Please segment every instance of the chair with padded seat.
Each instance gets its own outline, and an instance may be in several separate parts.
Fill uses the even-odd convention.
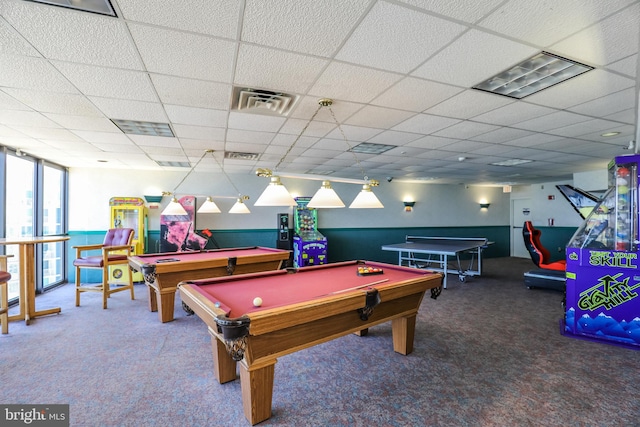
[[[114,266],[120,266],[124,269],[128,269],[128,257],[132,255],[132,242],[134,235],[134,229],[128,228],[115,228],[108,230],[106,235],[102,244],[86,245],[73,246],[76,250],[76,258],[73,263],[76,269],[76,306],[80,306],[80,295],[84,292],[98,292],[102,293],[103,301],[103,309],[107,309],[107,301],[111,294],[128,290],[130,290],[132,300],[135,299],[132,275],[130,271],[128,273],[128,284],[124,284],[116,287],[111,287],[109,281],[110,274],[109,273],[110,268]],[[102,282],[99,284],[92,284],[82,285],[80,279],[81,273],[81,269],[98,269],[102,271]],[[98,250],[102,253],[97,254]]]
[[[566,271],[566,260],[561,260],[553,262],[551,260],[551,252],[543,246],[541,242],[541,236],[542,232],[534,227],[531,221],[525,221],[523,228],[523,236],[525,245],[531,256],[533,263],[540,268],[549,270],[562,271]]]

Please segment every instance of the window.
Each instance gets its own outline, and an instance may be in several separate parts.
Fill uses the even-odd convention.
[[[0,175],[3,184],[5,201],[4,210],[0,215],[4,220],[4,224],[0,224],[0,230],[4,230],[4,237],[11,238],[62,234],[66,233],[66,205],[67,171],[63,168],[29,156],[19,155],[0,146],[5,155],[0,157],[4,162],[5,175]],[[66,280],[66,255],[64,242],[56,242],[37,246],[35,257],[36,271],[36,292],[40,293],[47,289],[60,284]],[[12,276],[9,286],[9,299],[15,303],[19,295],[20,272],[18,247],[14,245],[0,246],[7,255],[14,255],[8,261],[8,268]]]

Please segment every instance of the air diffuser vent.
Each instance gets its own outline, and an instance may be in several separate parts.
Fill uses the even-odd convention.
[[[257,153],[235,152],[225,152],[225,158],[227,159],[242,160],[258,160],[260,156],[261,155]]]
[[[292,95],[280,92],[276,92],[265,90],[238,87],[234,87],[231,109],[242,112],[281,116],[287,116],[299,98],[297,95]]]

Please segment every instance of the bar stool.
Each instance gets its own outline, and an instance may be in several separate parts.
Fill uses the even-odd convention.
[[[8,334],[8,312],[9,308],[8,303],[8,283],[11,279],[11,274],[6,271],[0,271],[0,321],[2,334]]]

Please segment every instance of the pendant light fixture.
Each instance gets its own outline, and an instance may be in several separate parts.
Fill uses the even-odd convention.
[[[242,196],[238,198],[236,202],[229,211],[229,213],[236,214],[245,214],[250,213],[250,211],[244,202],[244,200],[248,199],[248,196]]]
[[[356,197],[349,207],[350,208],[358,209],[359,208],[381,208],[385,207],[382,204],[372,191],[369,184],[364,184],[362,189]]]
[[[210,196],[207,196],[206,200],[205,201],[197,211],[197,213],[221,213],[221,211],[217,205],[215,203]]]
[[[175,195],[177,190],[188,177],[197,167],[202,161],[207,154],[212,154],[211,155],[220,168],[223,174],[231,184],[239,195],[237,199],[238,200],[228,213],[251,213],[243,200],[249,200],[249,196],[241,195],[239,191],[224,170],[222,166],[218,161],[213,154],[215,150],[207,149],[203,154],[195,165],[193,165],[189,171],[177,185],[172,192],[163,192],[163,196],[171,194],[172,198],[170,202],[160,214],[164,215],[183,216],[188,214],[184,208],[179,202]],[[221,211],[214,201],[212,196],[207,196],[206,200],[197,211],[197,213],[220,213]],[[236,207],[240,202],[242,206]]]
[[[346,144],[363,176],[363,180],[356,180],[364,186],[349,208],[384,208],[370,188],[379,185],[379,181],[370,179],[366,176],[358,158],[348,141],[331,107],[333,101],[327,98],[323,98],[318,101],[318,107],[294,141],[273,169],[277,170],[319,112],[323,107],[327,107]],[[297,203],[281,182],[279,178],[294,175],[285,173],[276,173],[269,169],[260,168],[255,171],[257,176],[270,178],[271,182],[263,192],[254,205],[259,206],[293,206]],[[331,177],[322,178],[322,185],[309,202],[307,206],[311,208],[341,208],[346,206],[332,188],[330,181]],[[350,182],[354,180],[332,179],[338,182]],[[302,176],[295,176],[302,179],[318,179]]]
[[[330,181],[324,180],[320,188],[311,199],[307,205],[310,208],[341,208],[346,207],[344,203],[333,189],[332,189]]]

